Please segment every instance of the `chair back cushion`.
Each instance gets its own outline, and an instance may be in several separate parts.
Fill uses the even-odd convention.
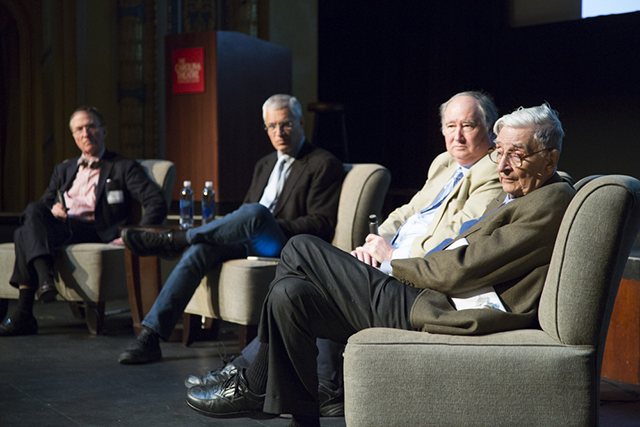
[[[557,171],[558,174],[563,180],[564,181],[575,187],[575,181],[567,172],[561,171]]]
[[[176,177],[176,167],[172,161],[151,159],[139,159],[137,160],[150,178],[154,182],[161,187],[168,207],[170,207],[172,195]]]
[[[550,336],[567,345],[597,345],[604,341],[618,286],[630,251],[638,231],[640,216],[640,181],[629,176],[611,175],[596,178],[587,183],[582,182],[576,195],[566,211],[558,235],[540,302],[539,319],[541,326]]]
[[[379,164],[345,164],[346,175],[342,187],[339,203],[336,229],[332,244],[345,251],[350,251],[357,246],[362,245],[368,232],[368,217],[372,214],[380,215],[382,206],[390,183],[391,177],[389,170]]]

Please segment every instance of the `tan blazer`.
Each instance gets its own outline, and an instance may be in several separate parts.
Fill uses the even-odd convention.
[[[466,221],[480,217],[486,209],[488,204],[502,192],[502,188],[499,182],[496,164],[490,161],[487,155],[471,167],[468,174],[460,181],[439,207],[431,223],[426,235],[416,238],[411,247],[410,256],[420,258],[447,238],[453,238],[457,236],[461,225]],[[411,216],[430,205],[453,175],[458,167],[456,160],[445,151],[433,161],[429,169],[427,181],[421,190],[413,197],[409,203],[393,211],[379,228],[379,234],[387,240],[391,241],[399,227]]]
[[[546,276],[558,231],[565,211],[575,193],[574,189],[555,175],[542,187],[499,208],[507,193],[502,193],[487,209],[490,213],[456,238],[453,242],[463,239],[468,243],[451,250],[443,250],[429,254],[424,259],[416,258],[391,261],[394,278],[411,286],[424,289],[418,296],[411,309],[411,321],[413,326],[428,332],[454,334],[483,334],[501,331],[537,327],[537,312],[539,299]],[[452,295],[483,288],[492,285],[508,312],[492,309],[477,309],[456,311],[447,298]]]

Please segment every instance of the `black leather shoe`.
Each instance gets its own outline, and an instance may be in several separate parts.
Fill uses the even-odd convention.
[[[161,360],[162,356],[159,342],[159,338],[157,334],[145,328],[138,336],[136,341],[119,356],[118,362],[121,364],[145,364],[155,362]]]
[[[44,281],[37,290],[35,295],[37,300],[44,302],[51,302],[56,300],[57,291],[55,286],[52,282]]]
[[[34,316],[30,315],[29,317],[20,318],[19,320],[15,321],[11,318],[7,318],[0,326],[0,337],[5,336],[15,336],[30,335],[37,334],[38,325],[36,320]]]
[[[220,385],[238,372],[238,368],[230,362],[219,369],[214,371],[211,371],[203,376],[199,377],[191,375],[185,381],[185,385],[188,389],[197,386],[211,386]]]
[[[157,256],[165,258],[175,258],[181,255],[184,248],[180,248],[175,245],[172,231],[162,232],[152,232],[143,230],[127,228],[121,232],[121,236],[128,249],[136,255],[141,256]]]
[[[248,387],[244,374],[245,370],[241,369],[223,383],[210,386],[195,386],[189,389],[186,400],[187,405],[202,415],[221,418],[238,417],[267,418],[272,418],[276,416],[262,412],[265,396],[253,393]]]

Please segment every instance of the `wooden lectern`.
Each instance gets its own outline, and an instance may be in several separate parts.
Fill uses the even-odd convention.
[[[279,93],[291,94],[291,52],[283,47],[237,32],[217,31],[166,36],[165,42],[166,74],[166,158],[177,165],[176,184],[172,199],[177,201],[184,180],[191,180],[195,200],[201,200],[205,181],[212,181],[219,213],[224,214],[240,205],[250,184],[255,161],[274,150],[263,127],[261,106],[269,96]]]

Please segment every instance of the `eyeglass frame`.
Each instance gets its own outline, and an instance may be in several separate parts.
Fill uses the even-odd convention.
[[[548,150],[552,150],[554,148],[545,148],[535,152],[522,156],[516,153],[517,152],[512,152],[512,154],[507,156],[508,161],[513,167],[520,168],[524,165],[524,160],[534,155]],[[494,147],[490,149],[488,155],[490,160],[495,164],[499,164],[501,160],[498,159],[498,148]],[[519,159],[519,165],[517,165],[513,162],[512,155],[514,156]],[[493,153],[497,153],[495,155]],[[495,159],[493,157],[495,156]]]
[[[97,124],[88,124],[86,125],[81,127],[74,130],[72,130],[72,135],[77,136],[81,136],[86,129],[87,133],[88,134],[92,134],[92,133],[104,128],[104,126]]]
[[[277,130],[277,129],[281,129],[285,131],[286,132],[290,131],[293,127],[294,123],[293,121],[285,121],[287,122],[276,123],[272,123],[268,125],[266,123],[263,127],[264,130],[269,133],[269,132],[273,132]]]

